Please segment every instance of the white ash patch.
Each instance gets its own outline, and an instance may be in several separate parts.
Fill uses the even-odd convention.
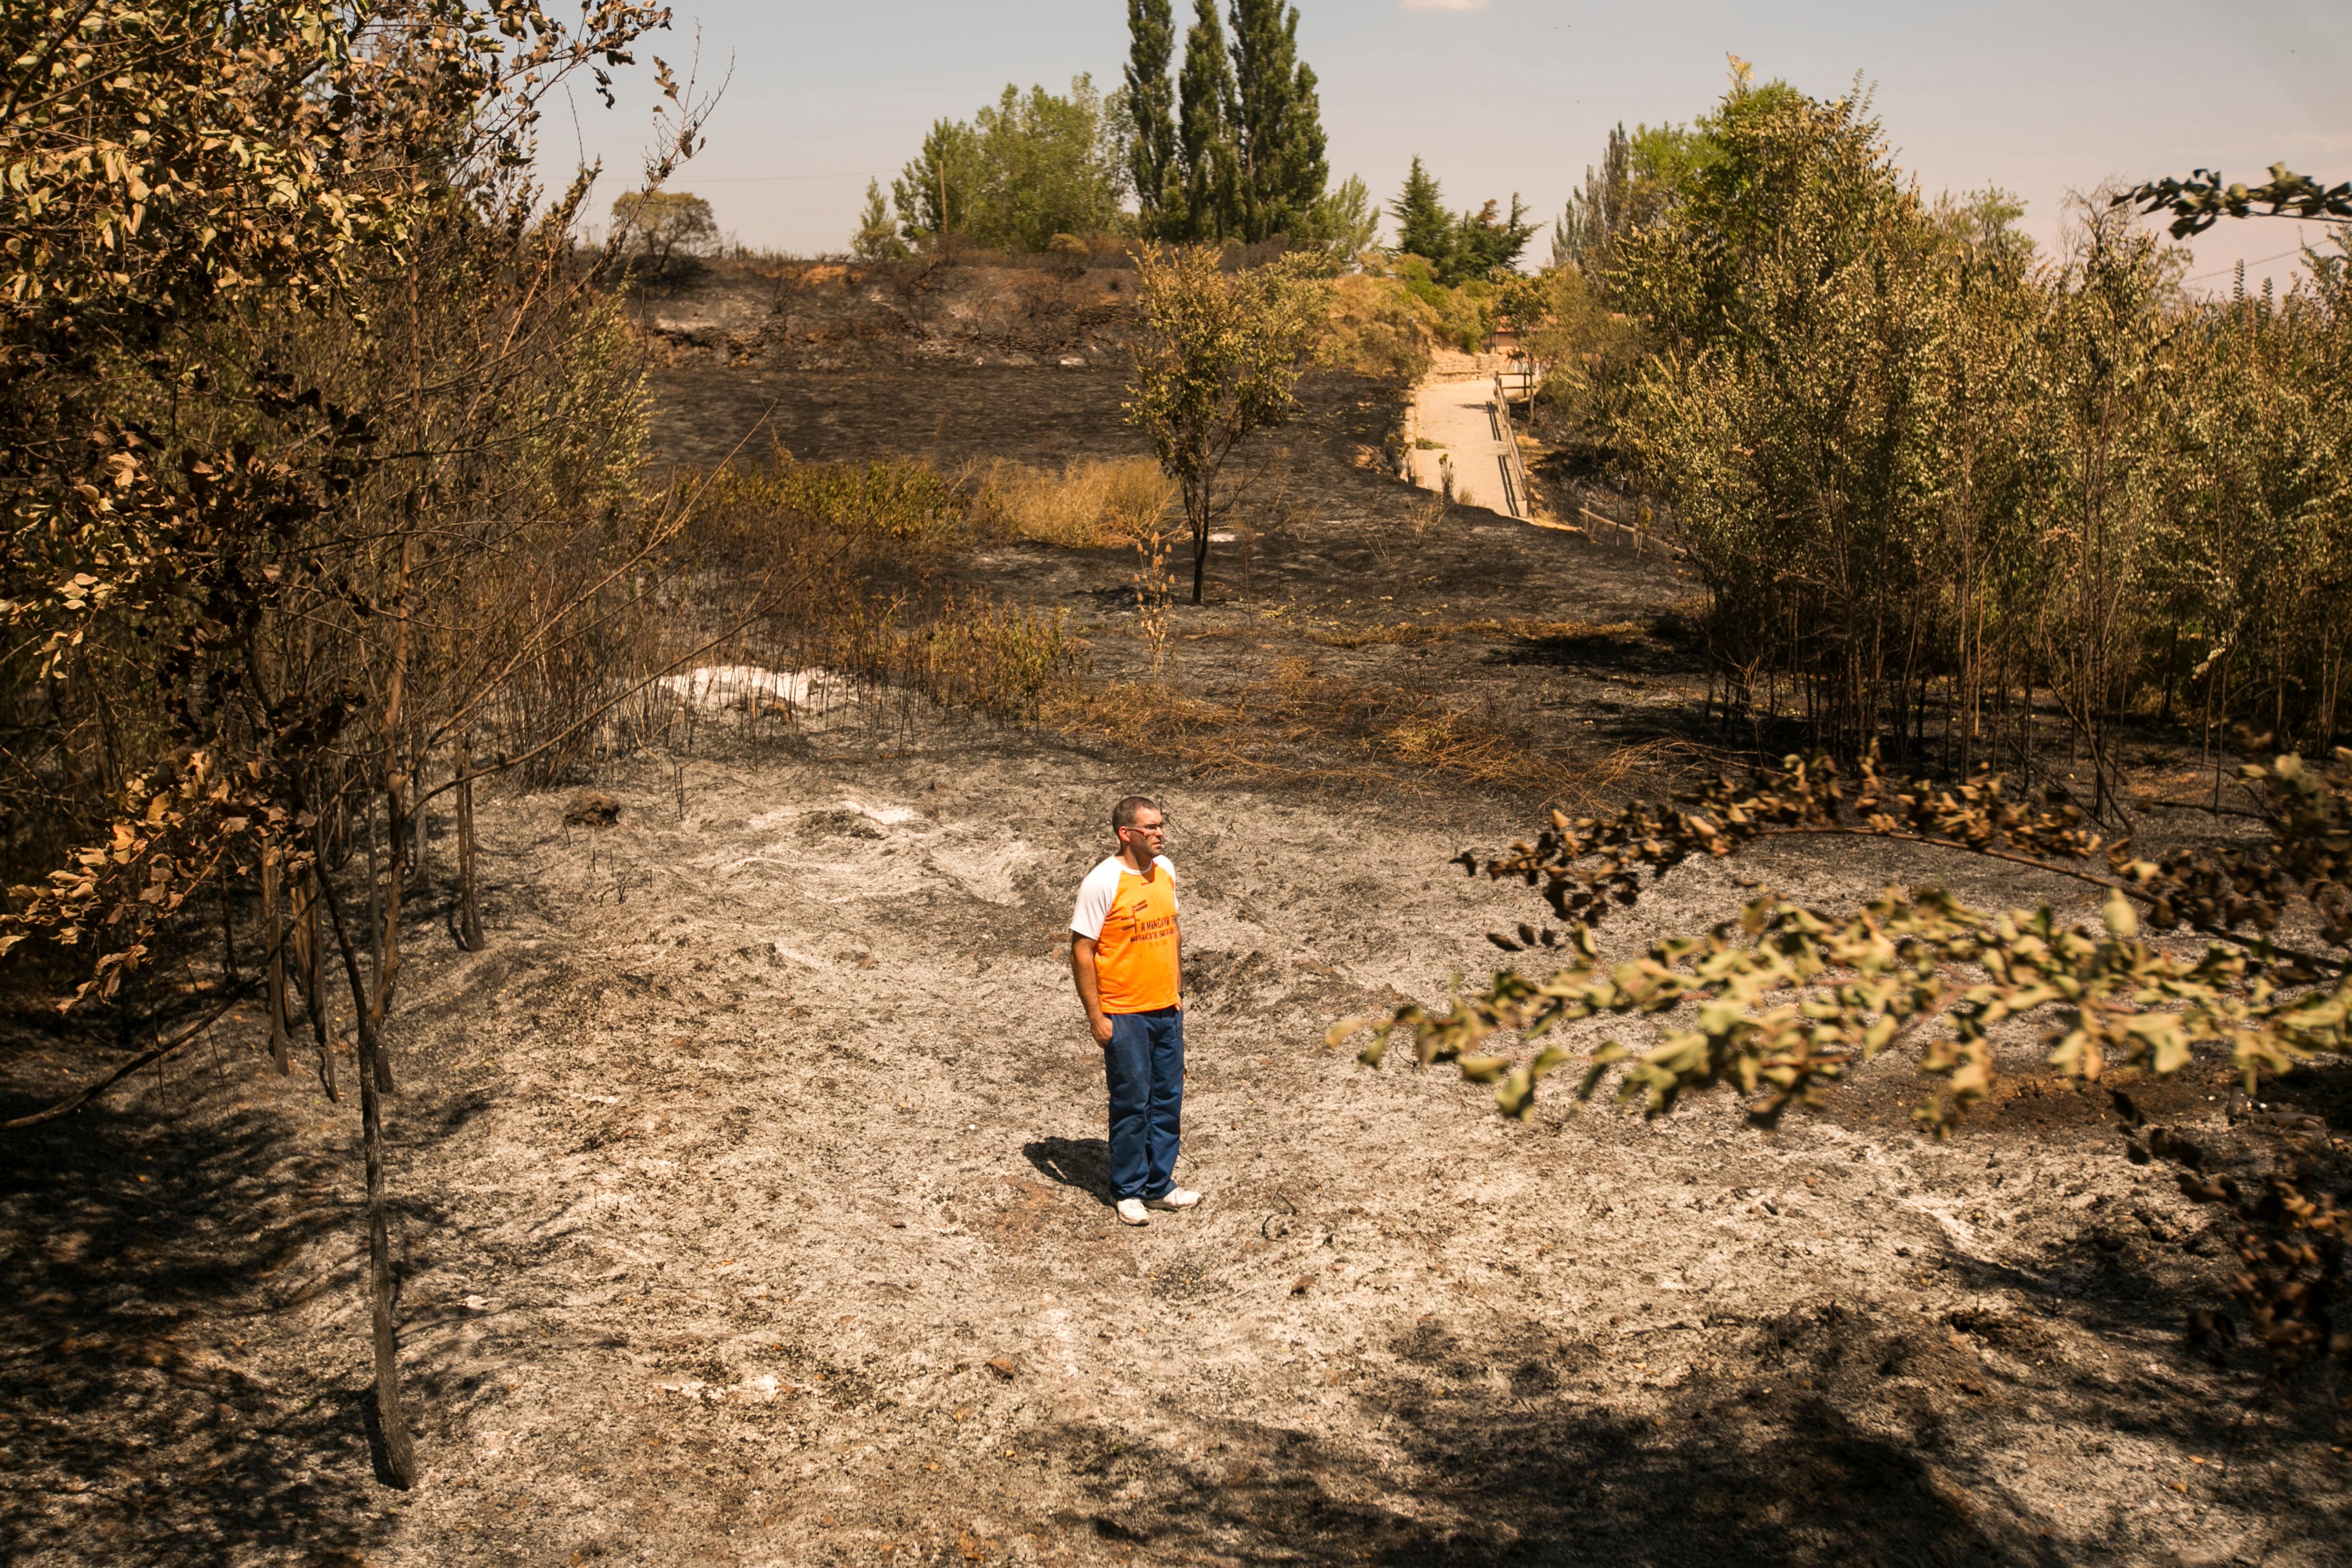
[[[848,680],[825,669],[778,670],[754,665],[704,666],[659,679],[658,688],[684,705],[704,712],[786,710],[802,718],[814,717],[847,701],[852,691]]]

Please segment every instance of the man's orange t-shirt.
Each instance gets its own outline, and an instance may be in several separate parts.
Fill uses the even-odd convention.
[[[1180,995],[1178,905],[1172,864],[1163,856],[1153,860],[1149,876],[1138,872],[1115,855],[1097,865],[1082,882],[1072,921],[1073,931],[1097,941],[1096,965],[1101,1006],[1106,1014],[1142,1013],[1177,1005]]]

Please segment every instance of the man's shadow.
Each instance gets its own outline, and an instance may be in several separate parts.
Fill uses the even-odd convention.
[[[1051,1181],[1091,1194],[1107,1206],[1114,1201],[1108,1142],[1104,1138],[1078,1139],[1058,1138],[1039,1139],[1024,1145],[1023,1152],[1035,1169]]]

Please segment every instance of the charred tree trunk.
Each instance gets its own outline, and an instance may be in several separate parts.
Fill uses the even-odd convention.
[[[381,1059],[375,1020],[363,991],[357,954],[331,881],[320,879],[355,1004],[369,1252],[368,1296],[372,1321],[377,1415],[392,1483],[404,1489],[414,1486],[416,1473],[413,1440],[405,1422],[398,1373],[396,1331],[393,1312],[393,1271],[390,1258],[380,1091],[377,1086]]]
[[[460,752],[460,780],[456,792],[456,806],[459,887],[459,940],[467,952],[480,952],[485,945],[478,909],[477,880],[475,829],[469,748]]]
[[[428,805],[420,800],[412,820],[412,837],[413,847],[410,868],[411,888],[422,903],[429,900],[428,861],[430,831]],[[423,785],[421,776],[417,787],[421,795]]]
[[[225,885],[221,893],[222,934],[224,942],[223,978],[225,986],[235,986],[239,977],[234,931],[234,900]]]
[[[326,1016],[319,889],[322,878],[315,862],[307,874],[301,912],[303,990],[307,1013],[320,1057],[321,1087],[331,1102],[340,1099],[333,1045]]]
[[[366,856],[367,892],[366,907],[371,985],[376,992],[381,990],[385,963],[383,926],[382,874],[375,809],[371,800],[363,826]],[[354,987],[352,994],[355,1011],[366,1005],[366,994]]]
[[[383,860],[381,879],[375,889],[379,917],[375,931],[378,957],[374,992],[364,1009],[370,1027],[378,1031],[386,1017],[398,978],[401,961],[399,930],[405,878],[403,845],[407,821],[396,782],[386,791],[386,853]],[[380,1092],[393,1093],[394,1086],[388,1053],[383,1048],[380,1037],[372,1055],[373,1082]]]
[[[1193,547],[1193,563],[1192,602],[1196,607],[1203,602],[1206,561],[1209,553],[1210,511],[1207,480],[1200,481],[1197,500],[1188,491],[1186,498]]]
[[[264,849],[260,871],[264,931],[268,958],[265,993],[269,1028],[269,1053],[280,1076],[290,1074],[290,1051],[284,947],[289,929],[283,917],[279,854],[274,844]]]

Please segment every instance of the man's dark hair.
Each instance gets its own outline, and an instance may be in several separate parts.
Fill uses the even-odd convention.
[[[1118,801],[1112,810],[1111,822],[1115,831],[1135,826],[1138,814],[1146,808],[1160,813],[1161,809],[1152,798],[1139,795],[1130,795]]]

